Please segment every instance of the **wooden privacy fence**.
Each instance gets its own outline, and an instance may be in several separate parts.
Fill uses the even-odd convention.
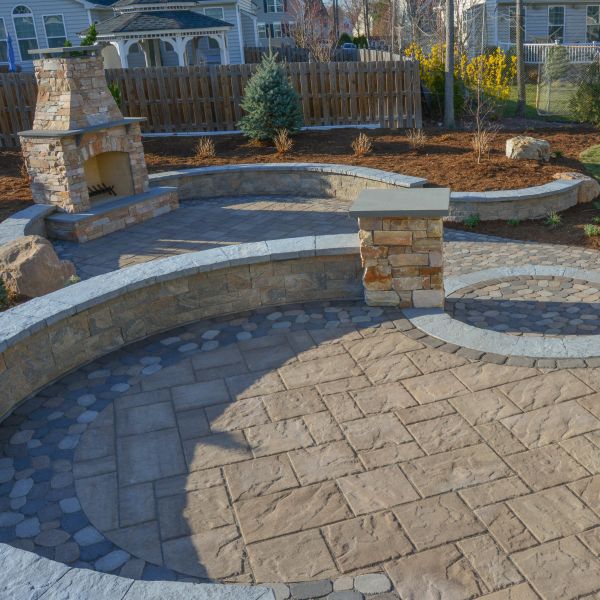
[[[368,62],[379,61],[402,60],[402,56],[396,53],[392,53],[388,51],[372,49],[349,49],[337,48],[332,50],[331,57],[332,61],[337,62]],[[306,49],[294,47],[286,47],[273,48],[273,52],[280,61],[295,62],[308,62],[310,57],[310,52]],[[269,52],[269,49],[265,47],[244,47],[245,63],[257,63],[261,62],[263,56]]]
[[[392,128],[421,128],[421,102],[418,62],[405,59],[399,61],[360,63],[284,63],[290,78],[300,97],[306,126],[376,125]],[[148,118],[142,125],[144,133],[235,131],[243,113],[240,105],[246,83],[256,69],[256,65],[229,65],[219,66],[161,67],[106,70],[107,81],[119,85],[122,101],[121,109],[125,116],[139,116]],[[1,115],[0,126],[2,146],[18,145],[17,131],[30,128],[35,105],[35,83],[32,74],[10,74],[0,80]]]

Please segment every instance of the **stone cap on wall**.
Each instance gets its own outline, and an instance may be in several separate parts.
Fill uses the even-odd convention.
[[[405,189],[401,190],[391,189],[366,189],[362,191],[349,211],[350,215],[356,217],[399,217],[428,218],[443,217],[449,214],[450,188],[424,188],[422,189]]]
[[[359,254],[358,234],[333,234],[325,236],[311,236],[273,240],[235,245],[188,253],[138,264],[91,278],[16,306],[0,314],[0,353],[39,330],[125,293],[161,282],[165,282],[200,273],[248,264],[256,264],[308,257]]]
[[[6,544],[0,544],[0,597],[13,600],[34,600],[42,597],[46,600],[63,600],[67,598],[104,598],[112,600],[163,600],[179,598],[189,600],[274,600],[275,596],[271,588],[265,586],[213,584],[197,584],[184,582],[135,580],[80,568],[73,568],[27,551],[16,548]]]
[[[193,168],[150,174],[150,182],[164,184],[170,180],[201,175],[222,174],[240,172],[285,172],[294,171],[344,175],[362,178],[406,188],[419,188],[427,184],[427,179],[365,167],[332,163],[299,163],[286,162],[282,163],[247,163]]]

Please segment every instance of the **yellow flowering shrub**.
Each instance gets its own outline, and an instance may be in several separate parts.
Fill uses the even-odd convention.
[[[516,75],[516,58],[507,56],[503,49],[497,48],[489,52],[476,56],[470,59],[464,54],[455,49],[455,90],[458,100],[456,106],[460,113],[463,101],[463,90],[474,91],[480,85],[484,94],[494,100],[505,100],[509,98],[511,85]],[[421,79],[424,85],[436,96],[443,98],[444,82],[445,45],[439,44],[432,47],[428,54],[421,47],[412,43],[405,51],[406,56],[414,58],[419,61]]]

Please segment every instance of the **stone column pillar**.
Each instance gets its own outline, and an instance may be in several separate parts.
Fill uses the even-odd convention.
[[[421,308],[444,307],[443,268],[443,217],[448,215],[450,190],[437,188],[396,190],[388,189],[367,189],[362,192],[350,210],[351,215],[358,217],[361,259],[364,268],[363,279],[366,303],[371,306],[395,306],[403,308]]]

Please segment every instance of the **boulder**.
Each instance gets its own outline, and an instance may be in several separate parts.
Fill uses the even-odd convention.
[[[594,200],[600,196],[600,183],[594,178],[586,175],[580,172],[562,172],[554,174],[554,179],[572,180],[581,182],[578,188],[578,203],[588,203]]]
[[[0,247],[0,276],[8,293],[29,298],[40,296],[62,288],[71,276],[75,276],[75,268],[72,262],[59,259],[51,243],[43,237],[33,235],[18,238]]]
[[[527,136],[517,136],[506,141],[506,157],[518,160],[535,160],[548,162],[550,159],[550,145],[548,141]]]

